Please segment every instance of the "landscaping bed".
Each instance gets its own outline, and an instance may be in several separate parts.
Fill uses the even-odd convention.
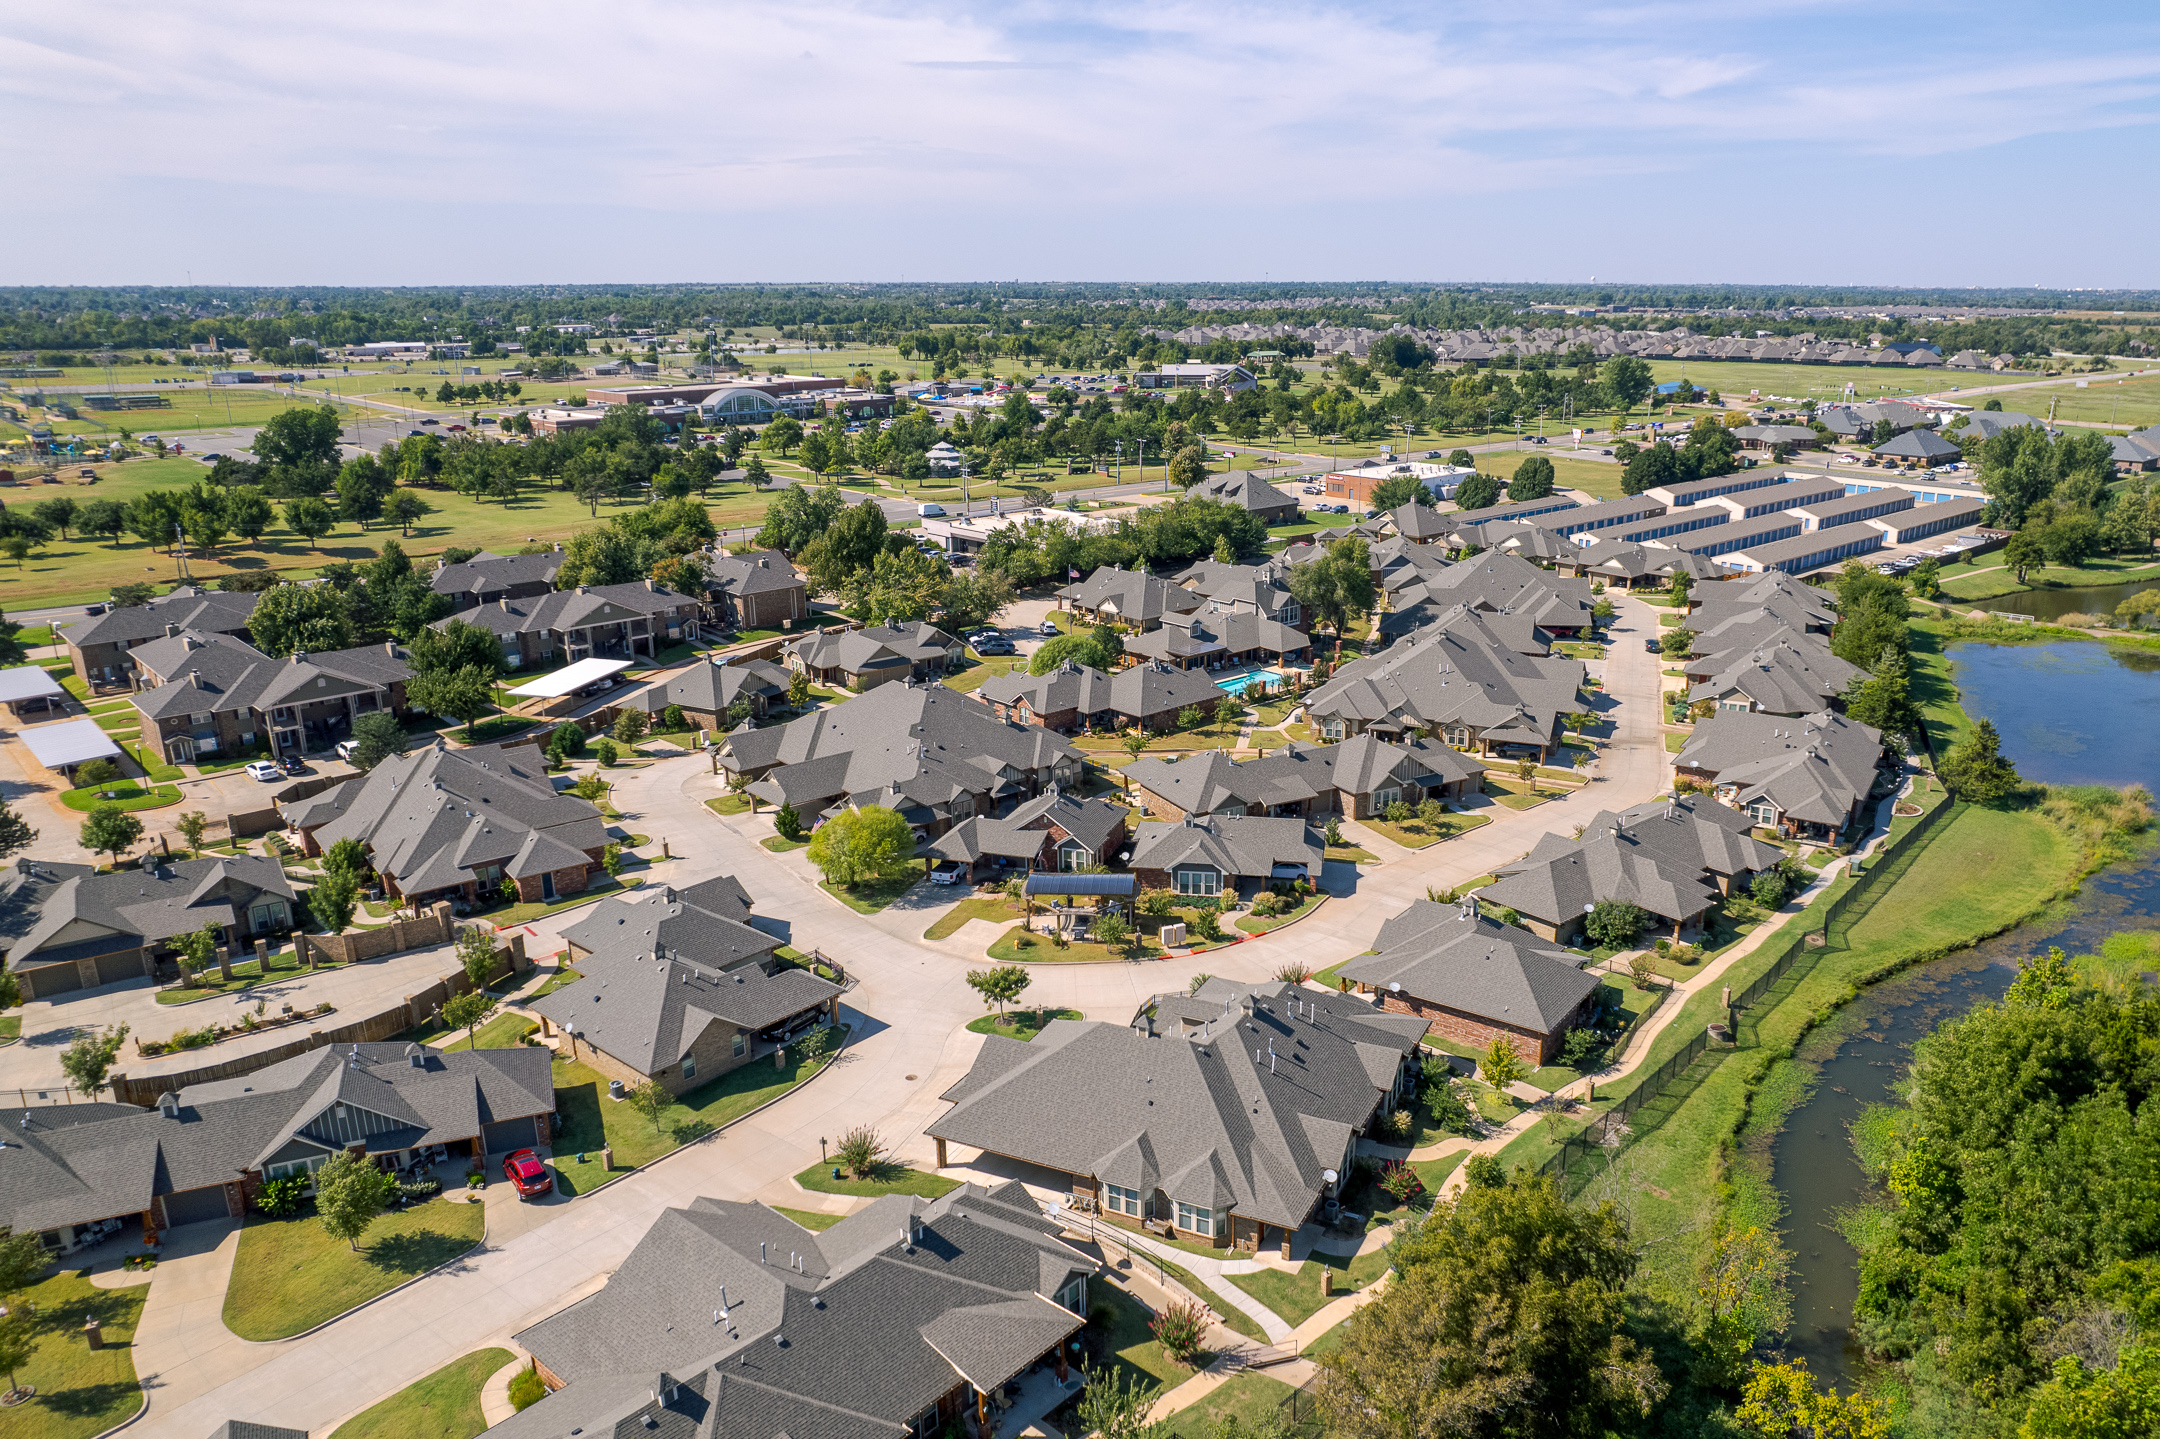
[[[892,1194],[903,1194],[935,1199],[959,1187],[959,1181],[935,1174],[895,1164],[881,1166],[876,1177],[865,1179],[832,1176],[835,1165],[829,1161],[822,1161],[794,1175],[796,1183],[806,1190],[822,1193],[874,1198]]]
[[[265,1016],[259,1019],[251,1012],[245,1013],[240,1020],[226,1024],[207,1024],[194,1029],[183,1029],[164,1040],[137,1039],[137,1051],[140,1056],[150,1058],[169,1053],[202,1049],[231,1038],[298,1024],[310,1023],[336,1011],[327,1000],[306,1010]]]
[[[1070,1009],[1026,1009],[1016,1008],[1001,1016],[989,1014],[970,1022],[966,1027],[969,1032],[988,1035],[995,1034],[1025,1042],[1031,1040],[1054,1020],[1079,1020],[1084,1017],[1081,1011]]]
[[[260,1342],[286,1338],[305,1332],[469,1251],[484,1237],[484,1211],[481,1203],[439,1198],[383,1213],[368,1227],[356,1250],[326,1234],[309,1200],[304,1213],[285,1220],[250,1214],[241,1234],[222,1314],[226,1327],[241,1338]]]
[[[1416,850],[1454,837],[1492,822],[1490,815],[1451,813],[1433,823],[1417,818],[1400,825],[1383,820],[1361,819],[1359,824],[1406,848]]]
[[[180,803],[183,795],[175,784],[161,784],[147,790],[134,783],[123,782],[94,789],[73,789],[63,792],[60,797],[63,804],[71,810],[86,813],[103,804],[115,804],[123,813],[164,807]]]
[[[1325,894],[1317,893],[1303,899],[1294,910],[1274,916],[1262,916],[1255,913],[1241,916],[1235,922],[1235,929],[1248,934],[1263,934],[1283,927],[1307,916],[1327,898]]]

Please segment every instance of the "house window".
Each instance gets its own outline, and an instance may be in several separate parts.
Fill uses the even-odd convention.
[[[975,809],[973,795],[963,792],[955,797],[952,804],[953,814],[956,819],[965,819],[973,816]]]
[[[319,1155],[300,1160],[266,1166],[265,1179],[277,1179],[299,1174],[310,1175],[328,1160],[328,1155]]]
[[[1105,1204],[1111,1211],[1135,1217],[1142,1217],[1141,1197],[1138,1190],[1110,1184],[1105,1186],[1106,1197]]]
[[[1280,617],[1280,622],[1287,625],[1294,626],[1301,620],[1301,607],[1297,602],[1293,601],[1285,604],[1282,609]]]
[[[256,933],[263,933],[284,922],[285,916],[285,906],[281,903],[255,905],[250,912],[252,930]]]
[[[1214,1235],[1215,1216],[1211,1209],[1193,1206],[1181,1201],[1177,1205],[1177,1227],[1181,1230],[1210,1238]]]
[[[1452,745],[1458,747],[1467,747],[1471,742],[1469,729],[1464,726],[1457,726],[1448,734],[1448,742]]]
[[[1765,826],[1775,826],[1777,819],[1777,812],[1774,805],[1766,800],[1759,800],[1748,806],[1748,813],[1759,824]]]
[[[1058,867],[1061,872],[1071,873],[1083,870],[1092,861],[1088,850],[1077,841],[1067,840],[1058,848]]]
[[[1058,1291],[1055,1302],[1075,1314],[1085,1314],[1085,1276],[1076,1276]]]
[[[694,1054],[685,1054],[681,1066],[682,1077],[686,1080],[694,1079],[698,1070]]]
[[[1213,869],[1179,869],[1176,873],[1176,890],[1179,895],[1216,897],[1221,891],[1221,874]]]
[[[747,1037],[745,1033],[739,1030],[733,1035],[732,1046],[732,1056],[739,1058],[746,1054],[747,1044]]]
[[[485,885],[493,883],[501,878],[503,874],[503,867],[499,862],[476,866],[473,871],[475,878],[480,884]]]
[[[1340,740],[1344,738],[1345,724],[1340,718],[1323,720],[1320,733],[1322,737],[1331,740]]]
[[[1386,811],[1401,800],[1402,792],[1399,788],[1391,787],[1376,791],[1374,797],[1375,813],[1384,816]]]

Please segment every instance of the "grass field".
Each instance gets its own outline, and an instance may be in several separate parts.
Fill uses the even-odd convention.
[[[365,532],[345,523],[323,538],[319,551],[283,527],[281,518],[256,546],[232,541],[211,555],[189,557],[189,574],[198,583],[211,584],[226,574],[274,569],[296,579],[314,575],[325,563],[372,560],[386,538],[396,537],[416,565],[451,545],[513,553],[528,542],[562,539],[631,506],[601,503],[596,520],[570,492],[535,490],[511,504],[475,500],[448,490],[417,491],[433,509],[406,538],[395,526],[377,525]],[[38,605],[102,599],[115,585],[137,581],[167,588],[178,579],[177,560],[131,537],[115,545],[76,537],[42,546],[23,567],[0,566],[0,606],[11,611]],[[184,489],[205,479],[208,470],[190,458],[136,460],[100,468],[101,482],[93,489],[77,482],[30,491],[38,500],[62,494],[80,504],[94,498],[124,503],[151,489]],[[738,485],[715,486],[706,499],[716,527],[738,529],[759,523],[769,500]]]
[[[243,1340],[270,1341],[302,1333],[460,1255],[481,1241],[484,1229],[483,1206],[444,1198],[379,1215],[361,1238],[357,1251],[328,1235],[310,1207],[303,1215],[279,1221],[252,1214],[242,1232],[223,1311],[224,1324]]]
[[[995,1034],[1026,1042],[1031,1040],[1053,1020],[1079,1020],[1083,1018],[1081,1011],[1070,1009],[1039,1008],[1035,1009],[1016,1007],[1007,1011],[1002,1017],[994,1013],[980,1017],[966,1025],[969,1032],[988,1035]]]
[[[1620,498],[1623,466],[1613,462],[1570,458],[1563,441],[1556,441],[1538,452],[1553,463],[1557,484],[1562,487],[1582,490],[1601,500]],[[1531,452],[1498,452],[1476,455],[1477,469],[1495,477],[1505,484]]]
[[[2004,409],[2047,417],[2051,401],[2056,419],[2138,428],[2160,423],[2160,374],[2137,377],[2094,375],[2082,390],[2072,378],[2042,387],[2009,391],[1993,397],[2001,400]],[[2005,374],[2000,379],[2006,382],[2014,377]]]
[[[877,1177],[869,1179],[832,1178],[833,1165],[828,1161],[807,1168],[795,1176],[795,1182],[804,1189],[821,1193],[874,1198],[890,1194],[906,1194],[926,1198],[937,1198],[960,1186],[957,1181],[938,1175],[897,1165],[885,1165]]]
[[[1168,1435],[1181,1439],[1214,1439],[1218,1435],[1253,1431],[1255,1426],[1271,1421],[1273,1415],[1293,1396],[1293,1387],[1259,1372],[1240,1372],[1195,1403],[1171,1416],[1167,1423]]]
[[[1847,998],[1855,981],[1920,950],[1971,941],[2031,915],[2074,878],[2081,861],[2075,845],[2037,813],[1970,808],[1944,820],[1924,844],[1899,856],[1859,903],[1832,927],[1830,945],[1814,951],[1742,1016],[1738,1049],[1708,1053],[1630,1121],[1637,1139],[1589,1192],[1620,1196],[1633,1211],[1649,1289],[1676,1302],[1688,1302],[1707,1217],[1719,1203],[1720,1185],[1731,1185],[1732,1218],[1742,1224],[1776,1225],[1782,1207],[1759,1152],[1738,1165],[1720,1160],[1736,1128],[1749,1116],[1743,1139],[1765,1139],[1806,1089],[1806,1073],[1786,1057],[1822,1010]],[[1645,1068],[1664,1059],[1713,1017],[1719,995],[1709,988],[1693,997],[1654,1044]],[[1542,1124],[1503,1151],[1503,1164],[1541,1163],[1564,1134]],[[1769,961],[1749,956],[1727,974],[1736,993],[1767,968]],[[1599,1109],[1617,1094],[1601,1088]]]
[[[1959,600],[1983,600],[2027,590],[2103,586],[2147,580],[2160,584],[2160,563],[2144,556],[2099,556],[2076,568],[2043,566],[2027,569],[2025,585],[2018,584],[2014,568],[1986,568],[1967,573],[1962,566],[1948,570],[1941,589],[1947,598]]]
[[[39,418],[50,424],[55,436],[81,435],[101,443],[118,438],[123,428],[136,437],[153,433],[185,443],[187,431],[259,425],[285,410],[317,402],[253,385],[198,389],[175,386],[159,387],[168,401],[168,408],[106,412],[78,408],[78,419],[66,420],[53,410],[26,410],[23,424],[0,420],[0,445],[26,439],[28,424]]]
[[[1746,400],[1752,391],[1765,398],[1816,399],[1818,403],[1840,399],[1848,382],[1852,385],[1856,402],[1943,391],[1954,385],[1969,386],[1984,382],[1973,375],[1943,371],[1939,368],[1911,371],[1887,367],[1753,363],[1744,361],[1721,362],[1654,360],[1648,362],[1657,383],[1685,378],[1699,388],[1718,390],[1725,401]]]
[[[1295,1274],[1272,1268],[1262,1268],[1252,1273],[1228,1276],[1230,1281],[1295,1327],[1341,1294],[1366,1287],[1387,1270],[1388,1260],[1384,1249],[1353,1258],[1317,1253],[1301,1265]],[[1323,1296],[1321,1289],[1322,1270],[1332,1271],[1332,1293]]]
[[[481,1408],[481,1394],[488,1380],[516,1358],[508,1349],[488,1348],[462,1356],[342,1424],[330,1439],[473,1439],[487,1427]]]
[[[134,1366],[132,1340],[149,1286],[145,1284],[110,1290],[96,1287],[71,1266],[29,1287],[24,1296],[34,1307],[30,1354],[13,1376],[37,1391],[34,1398],[16,1407],[0,1410],[0,1439],[91,1439],[134,1417],[146,1403]],[[105,1348],[92,1352],[84,1340],[81,1326],[92,1315],[99,1320]]]

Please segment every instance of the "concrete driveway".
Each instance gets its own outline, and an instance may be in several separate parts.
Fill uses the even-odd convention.
[[[904,902],[874,916],[857,915],[821,891],[801,851],[777,856],[757,843],[771,833],[769,813],[717,819],[702,802],[723,792],[703,760],[687,756],[623,774],[614,797],[629,826],[691,852],[655,873],[678,885],[732,873],[796,948],[823,948],[860,980],[844,1009],[855,1031],[847,1052],[811,1083],[744,1122],[578,1200],[520,1214],[522,1233],[491,1238],[480,1252],[308,1337],[271,1345],[221,1344],[209,1363],[154,1318],[163,1306],[155,1280],[135,1358],[157,1398],[137,1429],[161,1439],[195,1439],[229,1417],[326,1431],[339,1420],[439,1366],[444,1356],[495,1343],[595,1289],[663,1209],[706,1195],[828,1209],[837,1203],[795,1187],[790,1176],[820,1159],[819,1142],[859,1123],[874,1126],[908,1163],[933,1162],[922,1128],[946,1107],[936,1096],[965,1073],[982,1041],[963,1027],[984,1009],[964,978],[969,956],[920,937],[944,905]],[[1183,990],[1198,971],[1259,980],[1289,959],[1317,968],[1367,949],[1380,923],[1433,885],[1456,885],[1528,850],[1544,832],[1569,833],[1599,809],[1624,807],[1659,793],[1669,774],[1654,704],[1661,676],[1638,640],[1655,629],[1656,610],[1616,593],[1619,616],[1604,678],[1615,724],[1591,785],[1529,811],[1495,810],[1495,822],[1462,838],[1358,870],[1331,864],[1325,877],[1333,898],[1291,929],[1198,957],[1127,963],[1033,966],[1029,1001],[1077,1008],[1090,1017],[1123,1022],[1152,993]],[[527,939],[536,959],[551,954],[561,915]]]

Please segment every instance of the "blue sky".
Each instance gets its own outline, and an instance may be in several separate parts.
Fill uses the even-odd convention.
[[[15,15],[0,40],[0,103],[9,117],[19,208],[0,283],[373,284],[835,279],[1477,279],[2092,286],[2158,285],[2160,9],[2147,6],[1851,3],[1566,5],[1172,3],[867,5],[801,0],[783,6],[631,0],[491,6],[115,0]]]

